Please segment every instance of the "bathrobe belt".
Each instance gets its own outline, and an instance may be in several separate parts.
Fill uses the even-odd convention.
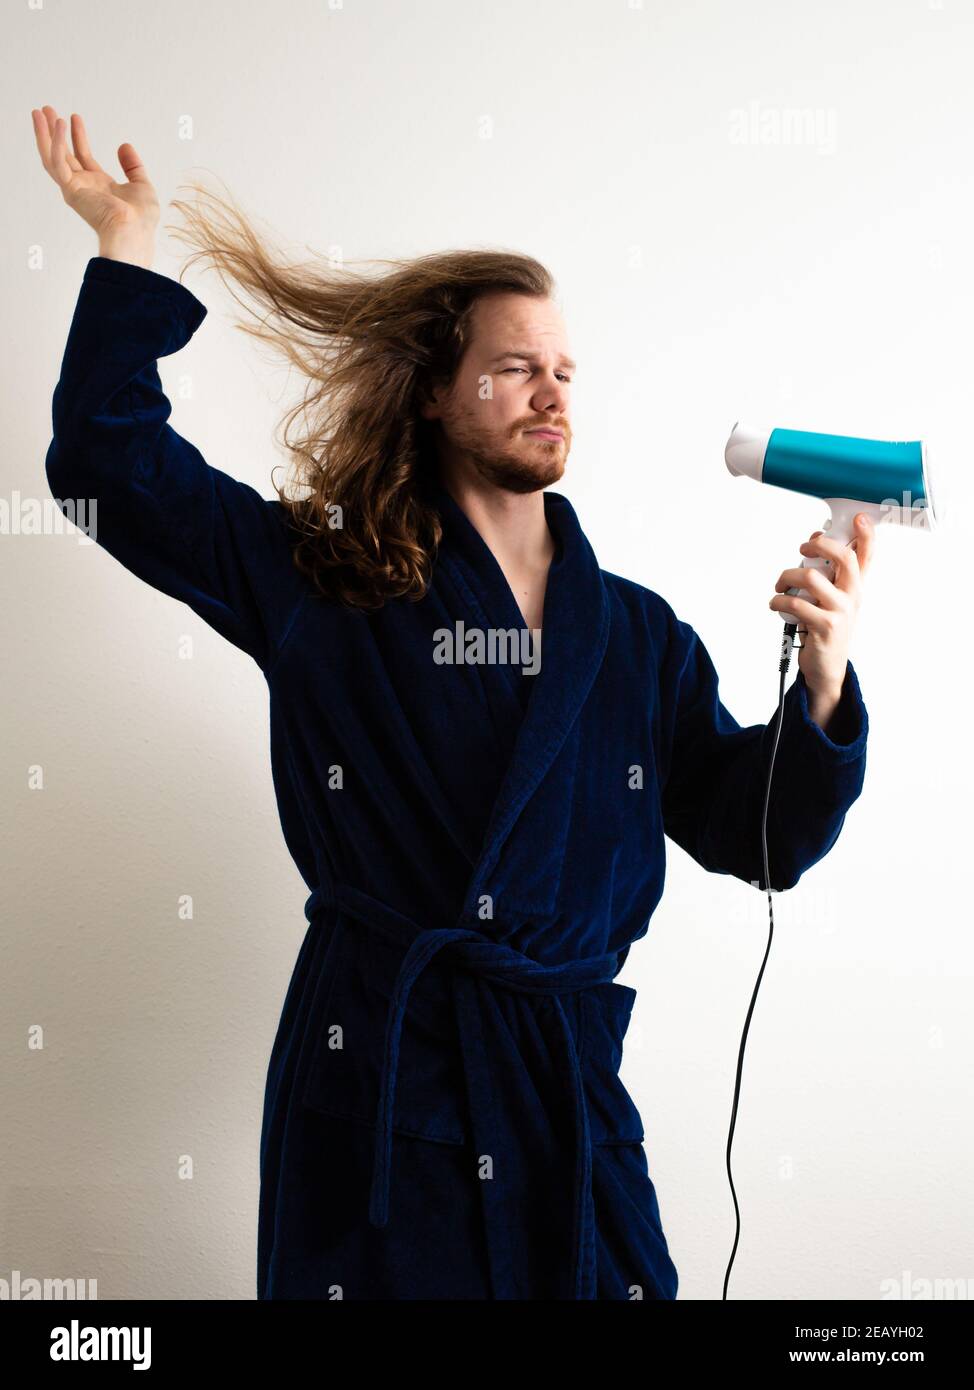
[[[549,966],[471,929],[423,928],[394,909],[347,884],[335,885],[335,902],[358,921],[408,946],[391,995],[381,1072],[369,1217],[371,1224],[379,1228],[388,1224],[393,1114],[402,1025],[410,990],[418,975],[438,951],[449,948],[451,960],[459,967],[454,979],[466,1077],[470,1088],[475,1135],[486,1138],[479,1152],[496,1152],[488,1138],[493,1114],[489,1072],[484,1062],[481,1014],[474,975],[512,991],[553,995],[572,1094],[576,1134],[573,1218],[573,1263],[569,1298],[596,1299],[595,1217],[592,1187],[592,1145],[582,1075],[570,1026],[558,995],[613,981],[619,969],[618,952]],[[484,1201],[494,1209],[496,1220],[487,1220],[488,1246],[495,1297],[517,1299],[512,1260],[505,1236],[506,1227],[492,1181],[484,1181]]]

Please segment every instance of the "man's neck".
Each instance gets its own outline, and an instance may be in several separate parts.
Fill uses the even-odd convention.
[[[555,543],[546,521],[543,492],[515,493],[487,484],[479,479],[470,479],[442,473],[441,481],[493,553],[515,596],[527,626],[540,629],[548,570],[555,553]]]

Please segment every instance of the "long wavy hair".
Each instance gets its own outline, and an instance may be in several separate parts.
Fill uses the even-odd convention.
[[[470,338],[472,309],[479,296],[497,290],[550,298],[556,291],[551,273],[534,258],[508,250],[448,250],[415,258],[352,263],[395,267],[381,274],[355,269],[313,252],[311,260],[291,265],[232,200],[193,180],[194,201],[172,200],[187,222],[168,230],[195,249],[186,259],[180,276],[199,258],[210,260],[235,300],[256,322],[238,321],[236,326],[286,356],[305,379],[304,396],[278,423],[277,431],[293,465],[292,486],[305,494],[294,498],[285,485],[273,484],[294,531],[294,562],[323,594],[359,608],[376,609],[393,597],[421,598],[427,590],[443,528],[425,488],[436,456],[432,430],[439,422],[424,420],[418,408],[432,384],[451,383]],[[247,292],[253,304],[239,297],[238,287]]]

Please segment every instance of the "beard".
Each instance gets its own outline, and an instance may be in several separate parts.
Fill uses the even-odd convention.
[[[495,487],[522,494],[538,491],[559,480],[563,475],[571,437],[567,425],[562,425],[564,437],[561,441],[547,440],[523,434],[524,427],[518,427],[515,435],[507,440],[488,434],[463,420],[454,418],[449,421],[452,444],[466,455],[481,478]]]

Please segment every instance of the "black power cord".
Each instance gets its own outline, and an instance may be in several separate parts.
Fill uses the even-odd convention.
[[[769,932],[767,946],[752,995],[744,1026],[739,1053],[726,1157],[728,1178],[735,1208],[736,1226],[734,1242],[724,1279],[722,1300],[726,1300],[729,1279],[740,1236],[740,1213],[731,1170],[731,1149],[735,1127],[742,1075],[744,1050],[756,998],[770,952],[774,929],[772,894],[769,871],[766,833],[768,809],[773,768],[780,734],[784,694],[785,678],[790,665],[796,632],[806,632],[795,623],[787,623],[784,628],[779,665],[780,680],[775,737],[770,760],[762,817],[762,842],[765,883],[768,895],[769,919]]]

